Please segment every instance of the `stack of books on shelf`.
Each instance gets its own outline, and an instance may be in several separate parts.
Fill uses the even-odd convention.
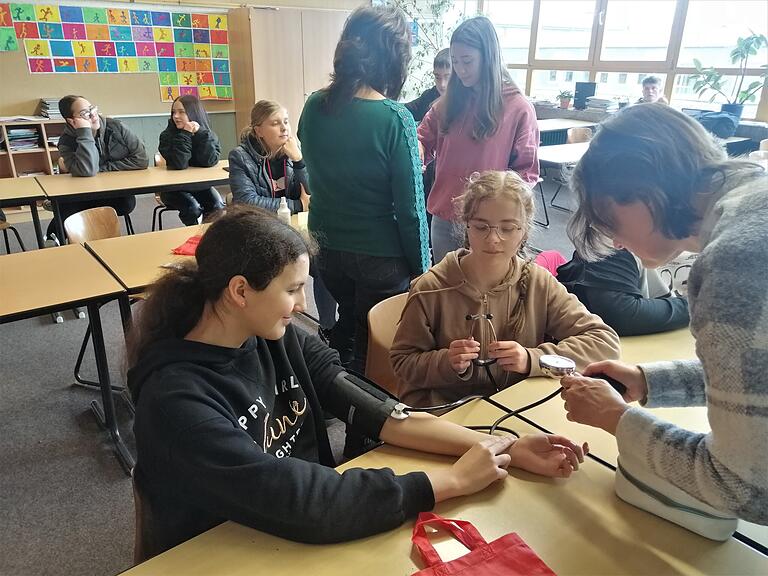
[[[57,148],[59,143],[60,135],[48,135],[47,138],[47,142],[49,147],[53,147]]]
[[[38,128],[14,127],[7,127],[8,140],[7,145],[12,152],[34,149],[39,148],[39,135]]]
[[[614,112],[618,110],[618,102],[612,99],[602,99],[594,96],[586,98],[587,109],[591,110],[595,110],[605,112]]]
[[[51,120],[63,120],[58,107],[59,98],[41,98],[39,108],[41,115]]]

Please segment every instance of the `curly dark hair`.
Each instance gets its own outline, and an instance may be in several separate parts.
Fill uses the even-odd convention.
[[[332,112],[352,101],[355,93],[362,87],[371,87],[390,99],[398,100],[407,75],[407,68],[411,58],[411,33],[403,11],[398,8],[379,6],[375,7],[361,7],[355,10],[347,20],[334,54],[334,71],[331,75],[331,84],[324,89],[323,108],[325,112]]]
[[[126,363],[128,368],[135,366],[142,356],[159,340],[167,338],[183,338],[199,321],[206,302],[217,302],[232,277],[242,274],[254,290],[262,291],[278,276],[287,265],[293,263],[303,254],[313,255],[316,251],[316,244],[312,238],[303,235],[277,218],[275,214],[253,206],[237,205],[227,209],[226,213],[211,224],[197,247],[194,261],[185,262],[176,269],[171,269],[152,285],[137,321],[128,334]],[[134,399],[138,397],[139,390],[131,389]]]

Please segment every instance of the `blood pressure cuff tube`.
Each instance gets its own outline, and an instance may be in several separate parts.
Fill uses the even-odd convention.
[[[334,379],[336,391],[339,396],[338,400],[347,406],[345,422],[370,438],[379,438],[380,431],[388,417],[391,415],[398,400],[394,398],[371,382],[363,377],[342,371]]]

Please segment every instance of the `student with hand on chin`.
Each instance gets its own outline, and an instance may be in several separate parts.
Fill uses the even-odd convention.
[[[98,114],[98,107],[81,96],[69,95],[62,98],[57,105],[67,125],[57,145],[66,171],[76,177],[90,177],[102,172],[129,170],[142,170],[148,168],[148,159],[144,145],[132,132],[117,119],[103,117]],[[136,204],[134,195],[114,199],[64,202],[59,204],[63,221],[70,215],[80,211],[99,206],[112,206],[120,216],[128,214],[134,210]],[[48,229],[49,236],[53,229],[53,221]]]

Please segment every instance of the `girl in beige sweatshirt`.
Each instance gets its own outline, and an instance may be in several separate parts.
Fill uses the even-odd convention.
[[[413,406],[428,406],[451,402],[472,394],[490,395],[527,377],[540,376],[539,357],[544,354],[559,354],[575,360],[578,370],[597,360],[619,358],[619,342],[617,334],[597,316],[592,314],[547,271],[520,256],[533,219],[533,200],[531,190],[516,173],[487,171],[471,178],[466,191],[458,200],[460,224],[466,229],[466,249],[448,253],[444,259],[413,282],[390,353],[393,368],[399,380],[398,395],[403,402]],[[478,365],[478,360],[494,362],[486,368]]]

